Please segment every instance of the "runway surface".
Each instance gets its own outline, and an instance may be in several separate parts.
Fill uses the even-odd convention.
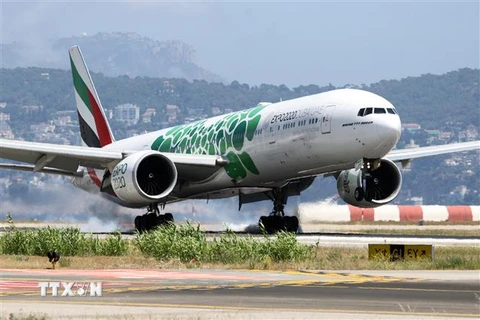
[[[6,270],[1,271],[0,293],[2,304],[2,317],[8,318],[10,314],[48,314],[49,318],[76,319],[241,319],[353,319],[427,319],[480,318],[480,276],[478,271],[345,271],[341,272],[311,271],[207,270],[190,269],[180,270],[156,270],[134,269],[97,270]],[[62,297],[63,289],[59,288],[59,296],[52,296],[49,288],[46,297],[40,297],[39,281],[63,281],[77,283],[72,288],[74,296]],[[89,281],[102,282],[102,296],[85,296],[78,296],[78,287]]]

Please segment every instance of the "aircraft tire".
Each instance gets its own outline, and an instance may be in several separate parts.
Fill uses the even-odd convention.
[[[261,229],[263,224],[263,228],[267,234],[271,234],[275,232],[274,229],[275,225],[274,224],[274,216],[261,216],[259,223]]]
[[[165,212],[164,217],[166,223],[170,222],[174,222],[174,219],[172,214],[170,213],[166,213]]]
[[[365,193],[365,197],[364,195],[365,200],[369,202],[373,200],[372,194],[374,193],[371,190],[370,193],[368,189]]]
[[[141,223],[142,217],[140,216],[136,216],[134,220],[134,225],[136,230],[140,231],[141,229]]]
[[[148,226],[146,223],[146,216],[144,215],[142,216],[137,216],[135,219],[135,227],[138,231],[138,232],[142,233],[148,231]]]
[[[264,229],[267,234],[274,234],[280,231],[293,232],[298,232],[299,222],[297,216],[262,216],[259,221],[259,226],[263,225]]]
[[[361,187],[357,187],[354,192],[354,196],[357,201],[362,201],[364,198],[364,192],[362,188]]]
[[[285,228],[287,232],[295,232],[295,234],[298,230],[299,224],[298,218],[295,216],[285,216],[284,219],[286,228]]]

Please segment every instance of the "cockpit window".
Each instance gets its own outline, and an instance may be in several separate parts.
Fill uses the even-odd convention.
[[[397,114],[397,110],[396,112],[395,108],[381,108],[375,107],[377,108],[370,107],[368,108],[362,108],[358,111],[357,116],[362,117],[366,116],[373,113],[376,114]]]

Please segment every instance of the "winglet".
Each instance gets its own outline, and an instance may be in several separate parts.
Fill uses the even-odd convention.
[[[103,109],[89,72],[84,60],[81,52],[79,46],[74,46],[69,49],[70,60],[74,85],[76,102],[82,141],[84,145],[91,147],[103,147],[113,142],[114,138]]]

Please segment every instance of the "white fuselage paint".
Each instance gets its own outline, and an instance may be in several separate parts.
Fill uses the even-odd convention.
[[[246,187],[280,187],[290,180],[353,168],[355,163],[362,158],[375,159],[384,157],[397,143],[401,132],[401,123],[398,114],[371,114],[364,116],[357,115],[360,108],[395,108],[389,101],[373,93],[352,89],[340,89],[327,92],[276,103],[270,104],[261,111],[261,120],[257,128],[260,133],[255,135],[251,141],[245,139],[244,150],[248,152],[259,171],[258,175],[249,173],[246,178],[240,181],[232,181],[223,168],[211,180],[182,186],[181,192],[175,194],[175,198],[187,198],[204,194],[207,199],[207,194],[222,190]],[[118,141],[108,145],[103,149],[126,150],[148,150],[156,139],[170,129],[158,131]],[[297,114],[294,119],[284,121],[274,120],[275,116],[292,112]],[[207,124],[218,122],[226,116],[224,115],[208,119]],[[82,189],[90,178],[86,178],[81,181],[74,183]],[[236,194],[230,191],[223,194],[223,198]],[[97,170],[100,180],[103,172]]]

